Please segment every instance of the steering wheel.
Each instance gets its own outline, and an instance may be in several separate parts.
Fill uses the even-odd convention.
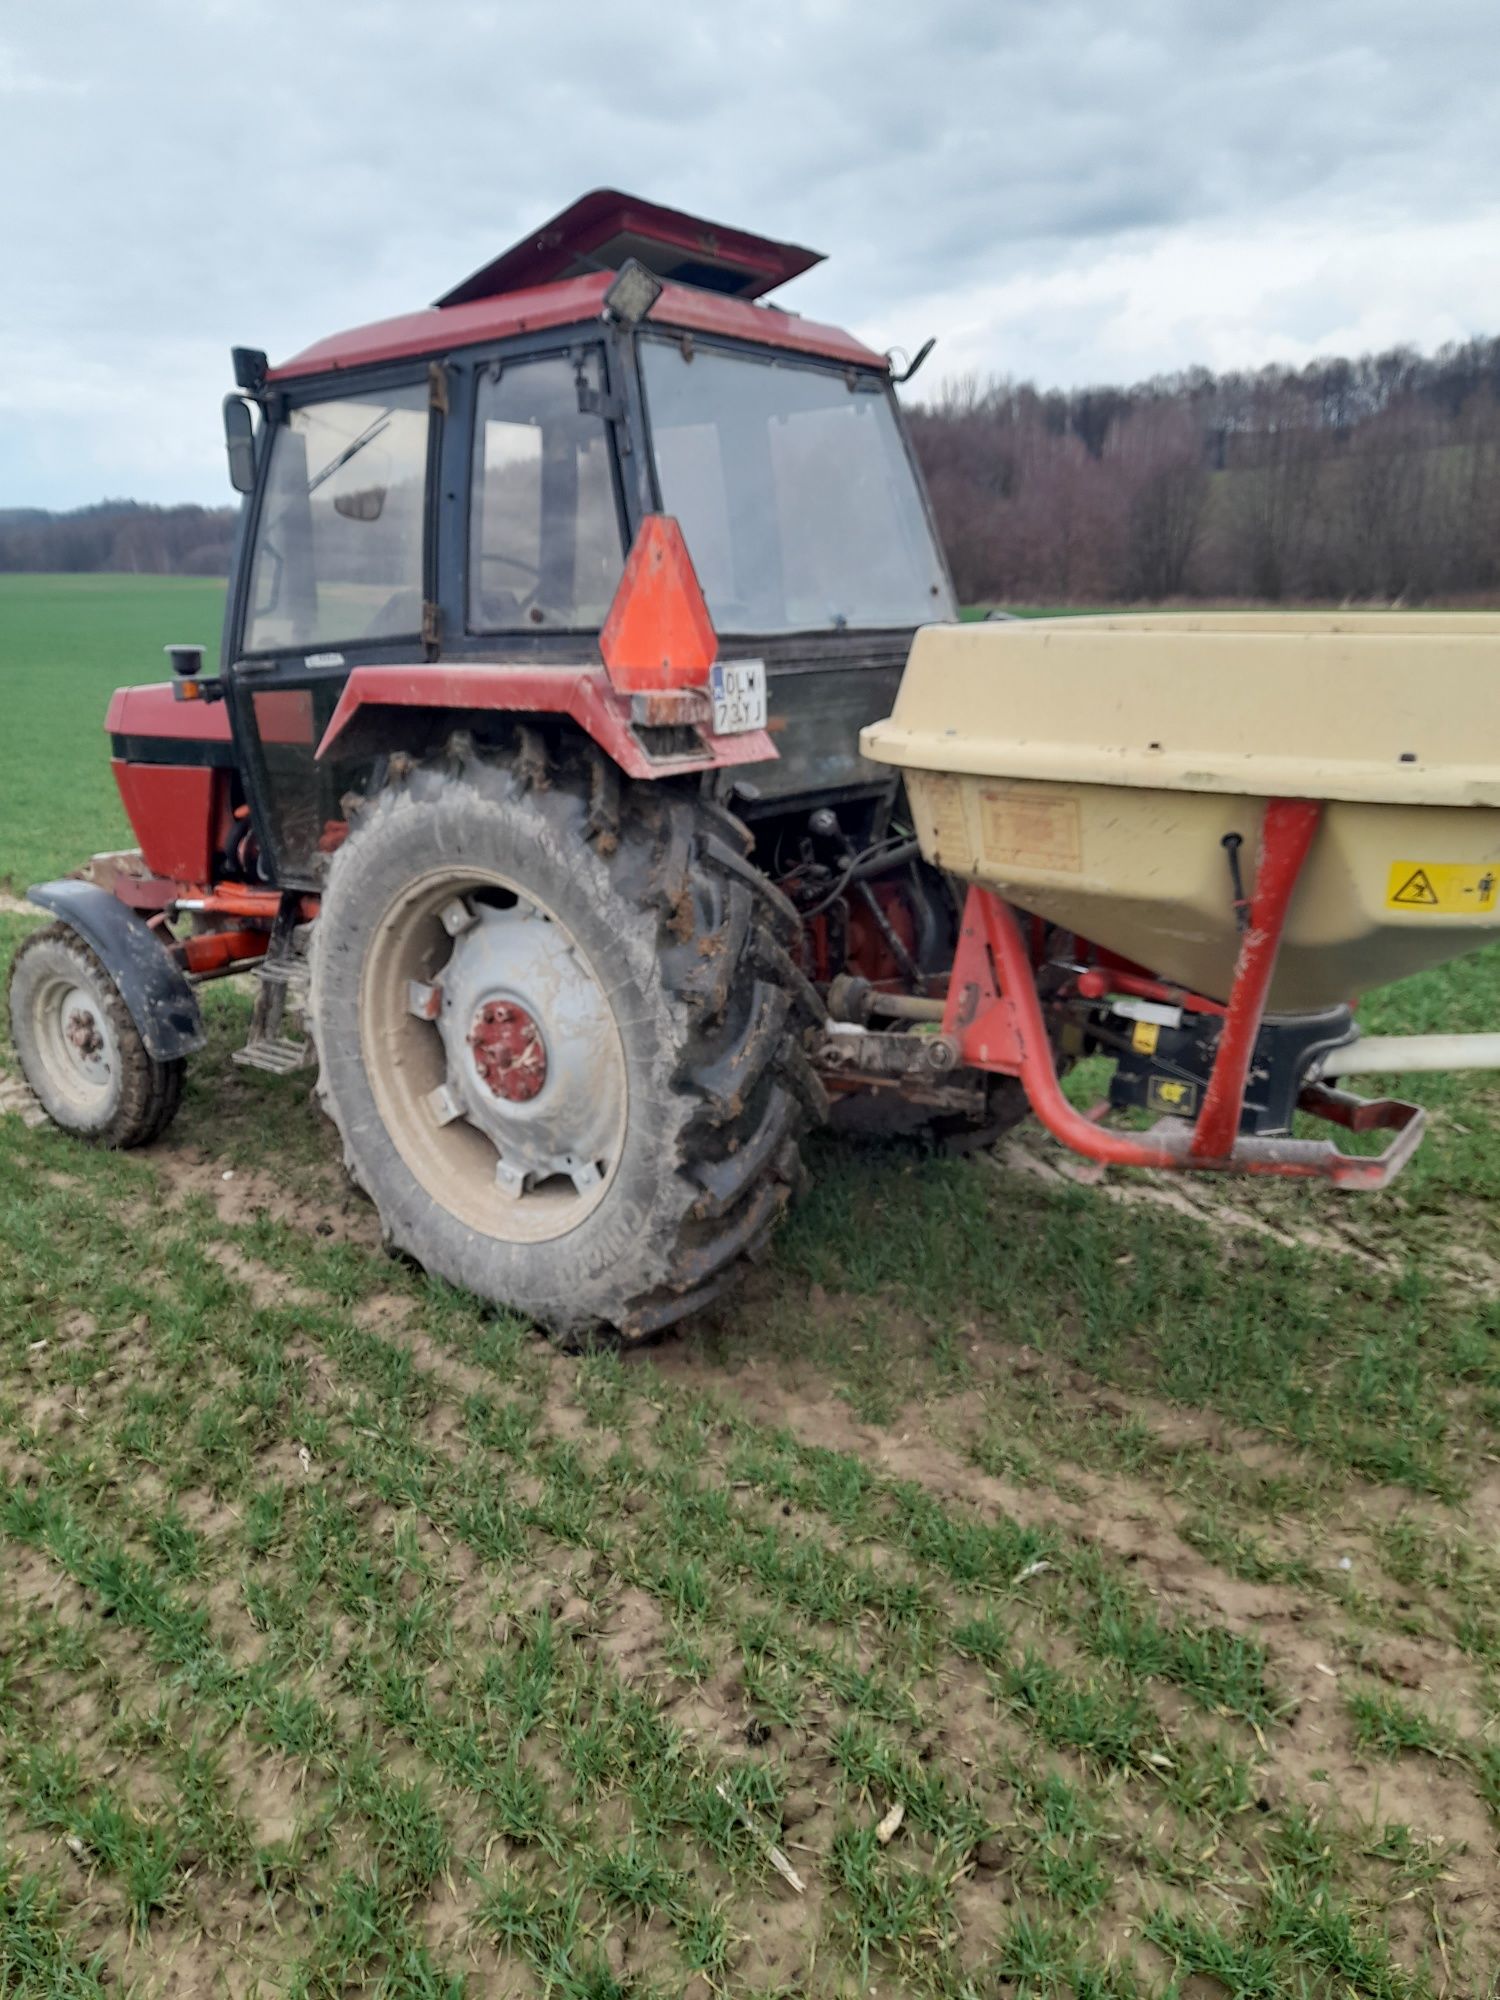
[[[540,592],[542,576],[541,567],[501,552],[482,552],[480,558],[481,576],[486,564],[499,563],[510,567],[531,580],[531,587],[523,596],[514,592],[516,615],[525,615],[537,601]]]

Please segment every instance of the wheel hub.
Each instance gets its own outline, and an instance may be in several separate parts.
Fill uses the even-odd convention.
[[[546,1082],[547,1058],[540,1028],[527,1010],[514,1001],[491,1000],[481,1008],[469,1033],[469,1045],[481,1080],[495,1096],[516,1103],[526,1102],[537,1096]]]
[[[591,1197],[617,1164],[625,1116],[626,1084],[614,1017],[608,999],[564,928],[521,897],[505,908],[458,896],[442,908],[441,921],[454,940],[450,957],[431,985],[413,984],[409,1011],[436,1026],[445,1053],[445,1079],[428,1097],[429,1112],[440,1126],[462,1118],[482,1132],[496,1149],[495,1180],[502,1193],[520,1199],[545,1186]]]
[[[99,1053],[104,1045],[92,1012],[77,1009],[68,1016],[65,1026],[66,1037],[82,1058],[86,1059]]]
[[[61,1047],[80,1079],[97,1089],[108,1087],[112,1072],[110,1035],[99,1013],[95,997],[80,985],[63,992],[57,1002],[57,1026]]]

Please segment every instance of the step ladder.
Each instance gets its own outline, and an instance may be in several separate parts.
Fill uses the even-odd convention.
[[[311,1041],[299,1027],[308,1001],[310,969],[304,952],[306,929],[298,925],[297,897],[285,897],[273,926],[269,948],[254,972],[258,985],[247,1043],[231,1055],[236,1064],[274,1074],[286,1074],[311,1066],[315,1060]]]

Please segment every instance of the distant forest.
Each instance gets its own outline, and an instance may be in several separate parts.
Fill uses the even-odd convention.
[[[1186,597],[1398,601],[1468,598],[1500,592],[1500,339],[1480,339],[1423,357],[1409,350],[1223,375],[1197,369],[1131,387],[1048,392],[1002,380],[958,382],[912,413],[915,441],[963,602],[1111,603]]]
[[[32,509],[0,509],[0,572],[102,572],[226,576],[237,509],[185,505],[162,507],[121,500],[107,500],[62,514]]]
[[[1218,375],[1200,368],[1127,387],[1048,391],[1003,379],[946,383],[934,401],[911,408],[911,425],[961,599],[969,603],[1115,603],[1185,598],[1415,602],[1500,596],[1500,337],[1446,347],[1427,358],[1409,350]],[[71,512],[0,511],[0,570],[225,574],[236,510],[109,501]]]

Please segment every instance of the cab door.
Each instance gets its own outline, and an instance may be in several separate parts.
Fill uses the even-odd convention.
[[[232,715],[265,876],[281,887],[315,889],[344,830],[341,799],[362,774],[337,763],[319,764],[315,752],[352,666],[421,660],[433,596],[432,479],[442,413],[434,407],[433,378],[424,364],[418,376],[411,369],[351,384],[342,378],[289,398],[269,431],[249,550],[234,609],[238,638],[228,676]]]

